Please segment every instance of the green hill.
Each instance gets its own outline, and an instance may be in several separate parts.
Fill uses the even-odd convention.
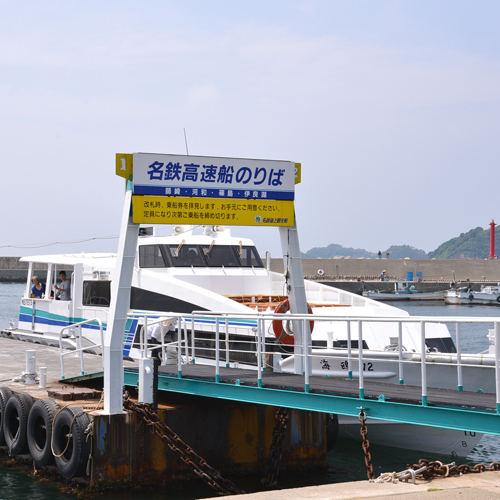
[[[332,258],[338,256],[357,258],[363,257],[366,258],[377,258],[377,253],[367,251],[363,249],[347,248],[337,244],[331,244],[326,247],[316,247],[302,254],[302,258]],[[399,259],[408,257],[414,259],[427,259],[428,257],[425,251],[406,245],[393,245],[386,250],[382,251],[382,257],[386,258],[386,253],[389,252],[391,258]]]
[[[435,250],[429,253],[429,258],[444,259],[488,259],[490,251],[490,229],[484,229],[480,227],[476,227],[468,232],[460,234],[460,236],[449,240],[443,243]],[[500,231],[500,227],[495,227],[495,239],[499,242]]]
[[[385,251],[390,253],[390,258],[399,259],[403,259],[407,257],[414,259],[428,259],[429,257],[427,253],[424,250],[418,249],[408,245],[401,245],[397,246],[394,245],[390,247]]]
[[[488,259],[490,250],[490,229],[485,229],[478,227],[458,236],[441,244],[436,250],[427,253],[423,250],[418,249],[408,245],[392,245],[386,250],[381,251],[383,259],[387,252],[389,252],[389,258],[398,259],[403,259],[407,257],[414,259]],[[378,253],[372,252],[362,249],[351,248],[336,244],[331,244],[326,247],[315,247],[302,254],[302,258],[322,258],[345,257],[358,258],[362,257],[367,258],[376,258]],[[495,228],[495,235],[500,248],[500,226]]]
[[[336,256],[349,256],[353,258],[365,257],[366,258],[375,258],[377,255],[362,249],[347,248],[337,244],[331,244],[326,247],[315,247],[304,253],[302,252],[301,254],[303,258],[332,258]]]

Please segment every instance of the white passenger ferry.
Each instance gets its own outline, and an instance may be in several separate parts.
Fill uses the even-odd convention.
[[[176,226],[171,236],[155,236],[151,228],[139,237],[130,300],[130,313],[153,313],[162,318],[195,311],[234,313],[247,318],[230,319],[228,327],[229,344],[238,348],[231,349],[230,362],[250,366],[256,364],[255,336],[257,321],[250,318],[252,314],[287,310],[283,303],[286,298],[286,275],[270,271],[269,265],[265,265],[251,240],[232,236],[224,227],[205,226],[202,234],[195,234],[191,226]],[[106,327],[111,297],[111,283],[117,276],[115,254],[65,254],[21,258],[29,264],[28,282],[20,305],[19,324],[3,331],[3,335],[50,344],[58,344],[61,329],[88,320],[94,320],[81,326],[89,348],[100,343],[98,319]],[[354,354],[358,348],[358,334],[349,335],[347,321],[329,321],[321,317],[383,318],[409,317],[407,313],[389,305],[319,283],[305,280],[305,291],[312,318],[316,317],[312,334],[313,374],[334,377],[359,377],[359,370],[345,362],[349,338]],[[399,342],[398,323],[363,322],[362,343],[366,362],[363,368],[364,379],[400,384],[396,361]],[[414,426],[392,424],[376,426],[385,429],[378,440],[375,431],[370,431],[370,441],[389,445],[435,452],[463,455],[472,450],[481,436],[469,436],[465,447],[464,432],[447,430],[428,431],[429,439],[422,438],[427,431],[414,432]],[[269,369],[293,371],[293,333],[284,321],[268,321],[266,328],[267,353],[282,362],[269,361]],[[419,324],[403,322],[400,333],[406,362],[416,361],[413,368],[405,369],[405,384],[420,385],[419,353],[422,345]],[[453,359],[456,348],[445,324],[429,323],[425,332],[425,346],[430,356],[446,356]],[[139,359],[143,354],[140,348],[141,321],[135,316],[128,321],[123,339],[123,355]],[[209,363],[214,356],[208,347],[214,336],[214,319],[208,316],[196,324],[196,344]],[[46,298],[31,297],[31,278],[35,264],[48,264]],[[54,300],[50,292],[62,267],[71,279],[70,300]],[[428,386],[456,388],[456,381],[438,368],[428,375]],[[472,374],[463,385],[465,390],[489,389]],[[346,432],[350,433],[349,423],[359,427],[359,423],[343,418]],[[179,333],[175,330],[169,339],[175,345]],[[67,344],[72,341],[70,329]],[[490,392],[494,392],[494,378]]]

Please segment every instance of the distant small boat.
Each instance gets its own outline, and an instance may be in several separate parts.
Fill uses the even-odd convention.
[[[469,289],[464,289],[450,290],[445,293],[444,299],[446,304],[465,305],[472,305],[476,304],[489,305],[500,305],[500,283],[496,286],[482,286],[479,291],[473,291]]]
[[[444,298],[444,291],[423,292],[418,290],[407,282],[400,281],[395,283],[395,288],[394,292],[390,292],[374,290],[370,291],[364,291],[363,296],[379,301],[405,301],[409,300],[414,301],[442,301]]]

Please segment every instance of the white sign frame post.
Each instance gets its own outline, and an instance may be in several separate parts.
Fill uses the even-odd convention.
[[[169,155],[150,155],[141,153],[120,155],[116,156],[117,174],[128,180],[121,223],[115,276],[112,282],[112,298],[103,348],[104,382],[104,415],[123,414],[123,392],[124,382],[123,359],[123,336],[125,331],[130,303],[130,296],[139,232],[140,223],[134,223],[132,213],[132,196],[135,188],[133,182],[133,163],[137,162],[138,169],[137,179],[144,179],[144,166],[151,168],[149,160],[166,168],[165,163],[157,160]],[[294,180],[297,174],[297,164],[293,164],[293,176],[290,175],[290,165],[285,169],[278,168],[291,163],[267,160],[225,159],[205,157],[177,157],[191,162],[190,167],[195,159],[206,161],[230,161],[246,175],[258,183],[267,177],[267,191],[252,189],[250,197],[260,198],[269,196],[274,190],[277,198],[294,199]],[[279,226],[290,304],[291,313],[308,314],[296,220],[294,216],[294,225],[290,227]],[[302,374],[304,370],[303,335],[307,336],[306,346],[311,346],[311,334],[308,321],[304,333],[301,321],[293,321],[295,336],[295,373]],[[160,186],[155,187],[163,191],[162,195],[170,195],[169,189],[182,190],[180,186]],[[275,191],[275,181],[283,176],[285,183]],[[215,187],[226,192],[220,193],[220,197],[226,197],[228,193],[224,186]],[[194,191],[199,188],[190,186],[190,196],[197,196]],[[241,198],[247,199],[246,191],[242,190]],[[174,191],[173,196],[188,194]],[[143,189],[149,189],[147,179]],[[175,158],[171,154],[169,160]],[[139,193],[155,195],[155,193]],[[142,161],[148,156],[147,161]]]
[[[298,234],[296,219],[293,227],[279,227],[283,257],[285,277],[290,306],[290,311],[295,314],[308,314],[308,307],[306,297],[305,287]],[[303,345],[303,339],[306,334],[306,344],[308,347],[308,352],[311,348],[311,333],[309,325],[309,321],[305,322],[306,326],[304,333],[303,328],[304,322],[299,320],[292,321],[294,340],[294,373],[301,375],[304,373],[304,354]],[[309,363],[309,371],[311,371],[311,363]]]
[[[112,298],[106,333],[104,337],[103,355],[104,375],[104,415],[123,414],[123,392],[124,382],[123,359],[123,337],[125,330],[130,303],[130,295],[140,224],[133,223],[131,214],[132,184],[128,179],[122,218],[116,265],[117,276],[112,280]]]

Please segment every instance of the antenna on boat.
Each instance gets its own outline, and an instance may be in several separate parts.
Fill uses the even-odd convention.
[[[187,155],[189,155],[188,148],[187,138],[186,134],[186,130],[184,127],[184,131],[185,143]]]

